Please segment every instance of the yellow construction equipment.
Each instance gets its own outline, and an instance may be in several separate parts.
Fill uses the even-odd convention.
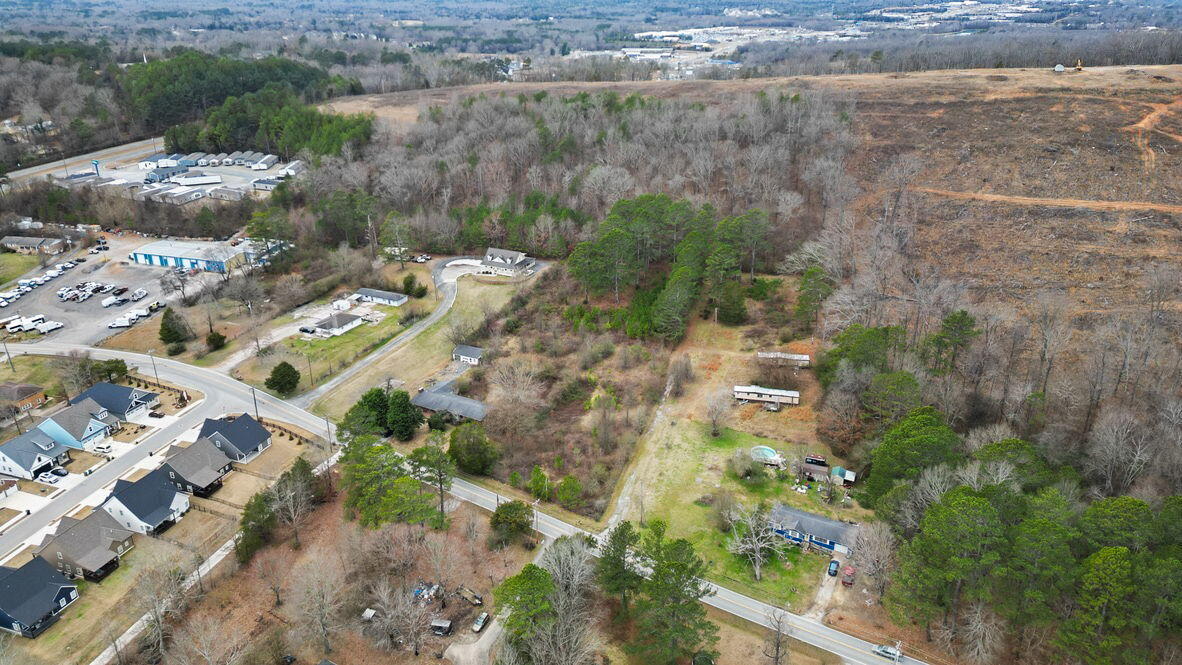
[[[1074,69],[1077,73],[1083,71],[1083,66],[1082,59],[1077,59],[1077,62]]]

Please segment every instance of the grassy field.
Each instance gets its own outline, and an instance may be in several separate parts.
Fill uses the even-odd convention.
[[[311,411],[338,420],[364,391],[390,378],[401,382],[399,387],[412,392],[449,362],[451,347],[446,335],[448,323],[456,317],[466,320],[476,320],[487,306],[496,309],[504,305],[515,292],[514,286],[499,284],[483,284],[465,276],[460,282],[456,302],[446,316],[421,333],[411,342],[368,364],[366,368],[315,403]]]
[[[0,362],[0,382],[28,383],[43,386],[49,393],[56,386],[57,375],[52,366],[53,358],[47,356],[25,355],[13,356],[12,363],[14,369],[10,369],[8,361]]]
[[[0,254],[0,285],[6,285],[39,265],[39,258],[35,255],[26,255],[6,252]]]
[[[655,484],[647,490],[649,506],[634,506],[646,519],[659,518],[668,522],[670,534],[690,540],[702,557],[713,564],[711,579],[732,589],[800,612],[808,606],[830,557],[822,554],[805,554],[798,548],[789,548],[787,557],[765,567],[762,581],[756,582],[746,561],[731,555],[726,548],[727,535],[716,528],[713,521],[712,497],[727,491],[746,506],[778,502],[835,518],[860,519],[865,513],[860,509],[825,505],[815,490],[803,495],[793,490],[791,480],[782,481],[771,477],[758,482],[742,481],[727,470],[727,461],[735,451],[746,451],[755,444],[783,448],[783,442],[727,429],[717,438],[710,437],[707,425],[690,421],[674,421],[653,431],[660,437],[650,450],[664,460],[661,475],[649,480]]]
[[[390,340],[407,328],[398,321],[412,308],[425,310],[429,305],[422,305],[419,300],[399,308],[374,305],[375,310],[385,313],[386,317],[378,323],[366,323],[337,337],[304,339],[302,335],[289,337],[264,350],[264,355],[249,358],[236,366],[232,371],[233,376],[252,385],[266,389],[264,384],[272,369],[281,362],[289,362],[302,374],[298,392],[302,392],[331,377]]]

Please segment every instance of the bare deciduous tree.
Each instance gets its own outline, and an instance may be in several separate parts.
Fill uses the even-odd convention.
[[[159,557],[145,562],[142,573],[135,584],[134,601],[145,616],[149,638],[154,653],[163,656],[167,637],[170,617],[181,611],[184,598],[182,585],[183,573],[178,563],[170,558]]]
[[[706,414],[710,422],[712,436],[718,437],[731,406],[733,399],[731,392],[724,388],[715,391],[706,399]]]
[[[961,635],[963,647],[962,654],[966,660],[977,665],[987,665],[996,661],[1006,642],[1005,621],[991,610],[986,602],[977,601],[970,604],[964,613]]]
[[[276,549],[268,549],[257,554],[252,565],[255,573],[267,586],[274,596],[274,607],[282,605],[282,591],[289,572],[286,563]]]
[[[538,378],[536,369],[528,363],[522,361],[510,362],[496,362],[489,374],[489,381],[500,390],[504,399],[511,404],[519,408],[535,408],[541,405],[542,401],[541,396],[543,385],[542,381]]]
[[[331,557],[312,557],[293,572],[295,583],[294,594],[298,601],[297,610],[301,621],[308,631],[320,641],[323,653],[327,654],[332,652],[332,637],[341,624],[338,616],[342,603],[341,590],[345,581],[341,569]]]
[[[179,665],[232,665],[238,661],[246,645],[245,641],[233,622],[223,622],[207,615],[203,615],[186,619],[176,632],[168,655],[167,662]]]
[[[401,644],[407,644],[413,651],[416,657],[420,654],[423,638],[430,626],[430,613],[427,607],[416,602],[414,595],[410,589],[403,587],[396,587],[387,579],[382,578],[374,585],[370,595],[371,606],[375,611],[375,617],[365,626],[365,632],[373,638],[379,647],[393,651]]]
[[[767,616],[769,621],[768,632],[763,645],[763,654],[767,659],[768,665],[787,665],[790,661],[790,654],[789,637],[791,630],[787,615],[782,611],[777,609],[770,612]]]
[[[731,534],[727,544],[729,551],[748,560],[752,566],[755,581],[761,580],[764,565],[779,556],[783,555],[788,546],[785,538],[774,530],[766,512],[757,508],[753,509],[737,504],[734,509],[731,521]]]
[[[269,491],[272,509],[278,521],[292,528],[294,538],[293,547],[297,549],[301,546],[299,531],[301,523],[314,508],[314,495],[311,487],[291,476],[284,476],[281,480],[271,487]]]
[[[851,548],[853,562],[859,573],[871,579],[871,588],[878,598],[882,597],[889,580],[889,574],[894,565],[897,543],[894,535],[886,523],[879,521],[862,525],[859,529],[855,546]]]
[[[539,565],[551,574],[555,588],[549,599],[553,612],[554,619],[543,624],[531,634],[524,647],[533,663],[560,663],[574,665],[591,665],[598,649],[590,608],[590,602],[595,574],[589,544],[580,537],[562,537],[550,545],[539,560]]]
[[[1089,436],[1085,466],[1099,484],[1098,489],[1106,496],[1114,496],[1126,493],[1148,468],[1154,457],[1153,441],[1148,432],[1129,411],[1117,407],[1102,410],[1095,427]]]
[[[694,377],[691,360],[687,354],[682,354],[673,359],[669,365],[667,391],[671,397],[680,397],[684,394],[685,386],[689,383],[693,381]]]

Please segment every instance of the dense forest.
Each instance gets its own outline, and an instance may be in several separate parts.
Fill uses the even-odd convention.
[[[166,150],[184,153],[202,151],[213,153],[252,149],[266,153],[274,153],[288,160],[304,151],[312,155],[337,155],[347,143],[358,147],[368,142],[372,133],[372,119],[364,116],[347,116],[323,113],[301,102],[290,85],[269,82],[262,90],[226,99],[224,103],[209,110],[204,121],[171,126],[165,133]]]

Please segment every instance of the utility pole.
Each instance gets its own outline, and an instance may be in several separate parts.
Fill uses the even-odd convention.
[[[252,399],[254,404],[255,418],[257,420],[259,420],[259,413],[257,397],[255,388],[252,385],[251,390]]]
[[[309,377],[310,385],[314,387],[315,385],[315,378],[312,367],[311,361],[309,356],[305,354],[305,358],[307,362],[308,368]]]
[[[3,344],[5,352],[6,357],[11,371],[15,374],[15,369],[12,358],[11,354],[7,346],[7,335],[3,339]]]
[[[154,374],[157,384],[161,384],[154,356],[155,349],[149,350],[149,355],[151,359]]]
[[[333,440],[331,426],[329,419],[325,416],[324,418],[326,429],[326,439],[328,446],[329,451],[331,451],[333,444]]]

